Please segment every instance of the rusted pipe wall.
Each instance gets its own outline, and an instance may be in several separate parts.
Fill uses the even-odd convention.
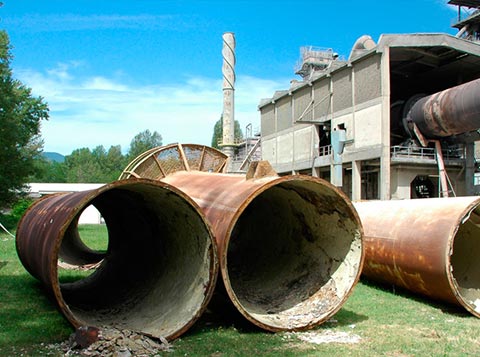
[[[475,130],[480,128],[480,89],[480,78],[479,79],[439,92],[423,98],[417,101],[407,115],[407,123],[410,119],[417,125],[423,135],[428,138],[438,138],[461,134]]]
[[[216,245],[211,231],[199,208],[187,195],[175,188],[161,182],[142,179],[131,179],[112,183],[95,190],[47,196],[34,204],[25,214],[19,224],[16,237],[17,251],[21,261],[27,270],[44,284],[54,297],[62,313],[76,327],[83,325],[120,327],[144,333],[156,337],[174,338],[186,331],[203,312],[213,292],[218,271],[218,262],[216,258]],[[77,230],[78,217],[89,204],[94,205],[104,217],[108,231],[108,251],[102,254],[92,251],[82,243]],[[72,282],[59,282],[57,261],[59,256],[74,264],[100,261],[99,267],[89,276]]]
[[[227,293],[238,310],[249,320],[258,326],[270,331],[307,329],[322,323],[339,310],[351,292],[359,277],[363,261],[362,229],[360,221],[352,204],[340,191],[326,181],[306,176],[272,176],[247,180],[244,175],[215,174],[192,172],[178,172],[161,179],[185,192],[199,204],[211,224],[218,243],[220,268]]]
[[[480,197],[457,197],[408,200],[376,201],[355,202],[354,204],[361,218],[365,233],[365,260],[363,275],[374,280],[393,284],[429,297],[460,305],[476,316],[480,318]]]

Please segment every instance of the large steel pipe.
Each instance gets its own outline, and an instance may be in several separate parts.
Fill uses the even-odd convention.
[[[396,285],[431,298],[461,305],[475,316],[480,317],[480,197],[457,197],[410,200],[375,201],[355,202],[354,204],[361,218],[365,233],[365,261],[362,275],[377,281]]]
[[[184,191],[199,204],[213,228],[217,241],[222,279],[230,299],[243,316],[258,326],[270,331],[299,330],[311,328],[325,321],[341,308],[359,278],[363,261],[362,228],[356,211],[346,196],[326,181],[306,176],[271,176],[248,180],[244,175],[216,174],[195,171],[185,172],[180,171],[161,179]]]
[[[428,138],[438,138],[456,135],[476,130],[480,127],[480,79],[479,79],[421,98],[415,103],[406,116],[407,126],[409,121],[414,122],[420,130],[423,135]]]
[[[133,179],[114,182],[95,190],[46,196],[28,209],[18,226],[16,241],[18,254],[22,263],[31,274],[40,280],[54,297],[62,313],[76,327],[83,325],[98,326],[113,326],[137,331],[156,337],[162,336],[171,340],[183,333],[194,323],[205,309],[214,289],[218,268],[215,243],[210,229],[197,205],[184,193],[167,184],[143,179]],[[76,252],[83,256],[88,250],[70,242],[78,240],[77,224],[79,215],[90,204],[95,206],[103,216],[108,230],[108,248],[106,253],[93,259],[103,258],[98,267],[91,275],[72,282],[59,282],[57,261],[61,252],[67,252],[69,258]],[[65,238],[68,248],[61,249]],[[85,259],[79,259],[78,263],[83,263]]]

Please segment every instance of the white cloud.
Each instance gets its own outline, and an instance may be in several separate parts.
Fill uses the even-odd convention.
[[[87,81],[83,83],[83,89],[88,90],[109,91],[124,92],[128,92],[128,87],[114,82],[104,77],[97,76],[88,79]]]
[[[178,82],[145,86],[126,84],[117,79],[96,75],[84,79],[72,73],[72,64],[60,64],[57,68],[40,73],[30,70],[16,71],[15,76],[31,88],[34,94],[44,97],[50,108],[50,119],[42,124],[42,136],[45,142],[45,151],[54,151],[69,155],[74,149],[102,145],[107,149],[112,145],[121,145],[123,152],[127,150],[131,139],[138,133],[146,129],[155,130],[162,135],[164,144],[175,142],[210,145],[214,124],[220,117],[223,107],[222,78],[190,77]],[[282,89],[288,86],[288,79],[269,80],[239,75],[235,92],[235,119],[239,120],[242,130],[250,122],[254,128],[259,128],[260,115],[257,108],[261,98],[272,96],[275,90]]]

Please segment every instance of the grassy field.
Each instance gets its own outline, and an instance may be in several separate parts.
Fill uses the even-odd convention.
[[[453,356],[480,356],[480,321],[459,307],[428,301],[392,287],[381,286],[362,280],[356,286],[352,295],[334,317],[317,329],[303,333],[269,333],[258,329],[239,316],[216,312],[215,305],[182,337],[173,342],[173,352],[163,352],[167,356],[250,356],[254,355],[271,356]],[[49,350],[46,345],[64,341],[74,331],[45,293],[40,283],[26,272],[16,255],[14,239],[0,233],[0,356],[27,356],[62,355]],[[85,225],[80,232],[83,239],[93,241],[93,247],[105,249],[105,230]],[[328,334],[360,339],[355,343],[341,343],[315,344],[301,338],[324,336]]]

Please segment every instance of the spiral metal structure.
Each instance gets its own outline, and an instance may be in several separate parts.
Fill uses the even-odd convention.
[[[223,64],[222,70],[223,76],[223,125],[222,146],[224,147],[224,151],[227,156],[233,156],[234,132],[234,94],[235,74],[234,70],[235,62],[235,55],[234,51],[235,47],[235,42],[234,33],[228,32],[223,34],[223,46],[222,50]]]

